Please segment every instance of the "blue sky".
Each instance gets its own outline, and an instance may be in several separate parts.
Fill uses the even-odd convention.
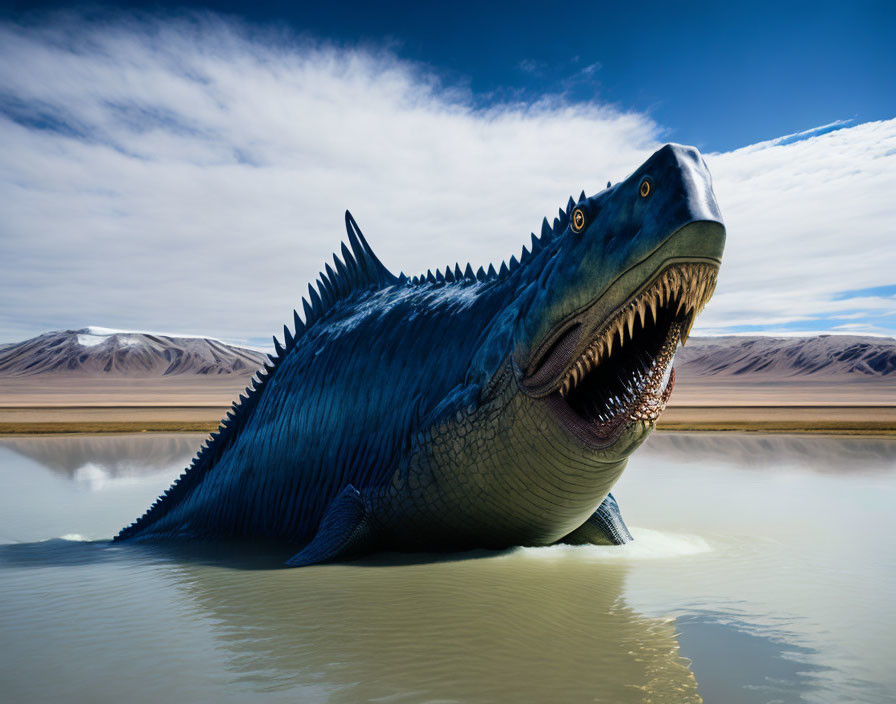
[[[558,94],[571,101],[597,102],[649,114],[662,127],[666,140],[696,145],[703,151],[725,151],[843,119],[861,123],[896,116],[896,4],[889,2],[585,2],[517,2],[463,3],[390,2],[309,3],[224,1],[212,3],[102,3],[175,16],[191,10],[209,9],[263,28],[287,28],[293,36],[327,40],[349,47],[387,48],[401,58],[428,65],[446,85],[468,93],[477,106],[510,101],[534,101],[547,94]],[[69,3],[13,3],[9,15],[39,23],[48,9],[73,6]],[[95,16],[108,17],[108,11],[93,11]]]
[[[626,176],[666,140],[695,144],[707,157],[730,235],[718,291],[694,332],[896,332],[896,106],[893,11],[883,3],[750,5],[748,10],[696,3],[685,14],[662,3],[542,6],[523,3],[459,11],[425,5],[324,5],[215,3],[219,11],[161,3],[98,8],[32,2],[0,9],[0,304],[0,341],[21,339],[44,330],[91,325],[176,331],[258,342],[279,328],[342,236],[342,209],[350,207],[379,255],[393,269],[413,273],[459,261],[486,265],[510,257],[570,193],[593,192]]]

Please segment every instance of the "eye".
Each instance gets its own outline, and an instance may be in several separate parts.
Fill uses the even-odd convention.
[[[577,207],[573,211],[570,220],[570,226],[573,232],[580,233],[585,229],[586,223],[586,215],[582,208]]]
[[[651,190],[651,184],[649,179],[645,177],[642,181],[639,188],[639,192],[641,197],[646,197],[650,194]]]

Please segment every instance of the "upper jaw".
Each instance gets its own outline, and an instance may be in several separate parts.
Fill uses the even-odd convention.
[[[716,284],[719,262],[713,259],[694,258],[667,261],[650,277],[619,304],[609,310],[603,300],[606,296],[599,297],[589,308],[565,321],[539,346],[527,371],[518,375],[521,388],[527,395],[538,398],[557,392],[564,395],[592,370],[612,355],[613,350],[631,343],[636,323],[643,329],[650,324],[656,324],[661,313],[674,316],[682,344],[686,342],[695,318],[711,296]]]
[[[636,323],[640,322],[640,328],[645,329],[649,324],[658,325],[664,313],[672,316],[666,343],[686,343],[695,318],[703,309],[714,291],[717,279],[718,267],[711,263],[697,262],[671,263],[616,310],[608,320],[592,328],[592,332],[582,339],[588,341],[578,356],[570,359],[565,371],[554,382],[550,391],[558,391],[564,396],[591,371],[612,355],[614,346],[624,347],[633,343]]]

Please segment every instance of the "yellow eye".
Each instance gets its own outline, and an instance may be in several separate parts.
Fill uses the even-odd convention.
[[[585,229],[586,219],[584,212],[581,208],[575,208],[572,213],[570,224],[572,230],[576,233],[580,233]]]
[[[649,195],[651,188],[650,182],[645,178],[640,185],[639,192],[641,197],[646,197]]]

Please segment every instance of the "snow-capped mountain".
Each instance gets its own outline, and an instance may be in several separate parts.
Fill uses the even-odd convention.
[[[896,376],[896,338],[849,335],[819,335],[808,337],[735,336],[691,338],[685,347],[678,349],[675,358],[676,373],[682,377],[722,377],[747,379],[804,377],[814,379],[850,379]]]
[[[154,377],[178,375],[230,375],[249,376],[262,365],[266,355],[259,351],[229,344],[210,338],[117,330],[95,327],[88,327],[83,329],[49,332],[23,342],[0,346],[0,377],[22,377],[42,374],[82,376]]]

